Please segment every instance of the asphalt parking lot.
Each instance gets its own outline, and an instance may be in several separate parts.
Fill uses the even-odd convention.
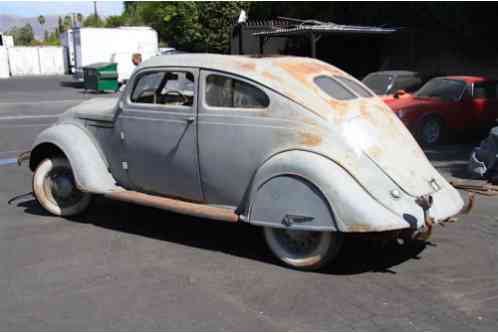
[[[348,239],[339,257],[329,268],[317,273],[295,271],[281,266],[271,256],[257,228],[199,219],[98,198],[87,215],[70,220],[50,216],[38,206],[31,194],[31,173],[26,167],[0,166],[0,314],[0,330],[310,330],[450,330],[498,330],[498,198],[479,197],[473,212],[454,224],[436,228],[431,242],[407,246],[388,244],[384,246],[364,240]],[[54,121],[57,114],[95,95],[85,93],[67,77],[49,77],[0,80],[0,159],[11,158],[29,147],[37,133]],[[472,144],[460,143],[426,151],[429,157],[445,176],[460,178]]]

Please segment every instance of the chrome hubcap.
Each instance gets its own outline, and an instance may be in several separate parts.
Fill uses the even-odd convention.
[[[70,169],[58,167],[60,168],[55,168],[49,172],[44,182],[44,190],[49,200],[62,207],[67,207],[76,204],[82,198],[83,194],[76,188],[73,176]]]
[[[299,255],[307,255],[315,251],[319,244],[321,239],[321,232],[304,231],[280,229],[275,230],[276,237],[279,242],[284,249],[294,254]]]

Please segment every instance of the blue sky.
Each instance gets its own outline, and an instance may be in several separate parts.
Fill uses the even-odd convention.
[[[93,1],[79,1],[49,2],[43,1],[39,2],[23,1],[0,1],[0,14],[17,15],[17,16],[30,17],[42,15],[60,15],[74,12],[86,15],[93,13]],[[97,10],[100,15],[108,16],[121,14],[123,10],[123,2],[121,1],[114,2],[108,1],[97,1]]]

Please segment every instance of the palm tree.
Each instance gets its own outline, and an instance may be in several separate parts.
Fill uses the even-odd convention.
[[[43,30],[44,30],[43,28],[46,22],[46,20],[44,16],[43,15],[39,15],[41,16],[38,16],[38,21],[40,25],[41,25]],[[45,39],[44,37],[45,41],[47,39],[46,36],[47,34],[45,29]]]

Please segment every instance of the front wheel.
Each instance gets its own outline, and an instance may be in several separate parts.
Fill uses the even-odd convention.
[[[314,270],[324,266],[337,255],[342,244],[342,235],[335,232],[327,232],[292,230],[268,227],[264,227],[264,234],[266,242],[274,255],[280,260],[292,268],[307,270]]]
[[[82,213],[89,205],[91,201],[91,194],[83,192],[77,189],[71,167],[67,159],[62,157],[48,158],[42,161],[35,170],[33,178],[33,192],[37,200],[41,206],[51,213],[58,216],[72,216]]]
[[[443,141],[444,136],[445,132],[445,128],[444,124],[442,120],[436,117],[429,117],[423,121],[419,129],[419,138],[423,146],[431,146],[439,144]]]

